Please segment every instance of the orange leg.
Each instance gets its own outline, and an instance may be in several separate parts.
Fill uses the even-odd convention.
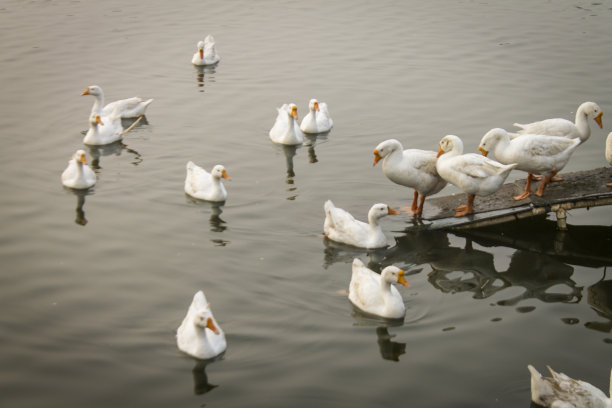
[[[558,170],[553,170],[549,175],[545,177],[543,181],[541,182],[536,194],[537,195],[541,197],[545,188],[545,187],[553,178],[556,174],[557,174]]]
[[[460,206],[456,208],[456,212],[455,217],[459,217],[464,216],[470,214],[474,212],[473,208],[473,204],[475,196],[474,194],[469,194],[467,197],[467,204],[464,206]]]
[[[606,186],[608,187],[612,187],[612,183],[607,183]]]
[[[514,200],[521,200],[527,197],[531,194],[531,180],[532,182],[534,176],[530,173],[529,173],[527,177],[526,185],[524,193],[520,195],[516,196],[513,196]]]
[[[413,213],[416,214],[421,214],[423,210],[423,207],[426,196],[425,195],[421,195],[419,205],[415,212],[414,210]]]
[[[411,209],[412,213],[416,214],[417,212],[417,206],[418,196],[419,194],[417,190],[414,190],[414,197],[412,202]]]

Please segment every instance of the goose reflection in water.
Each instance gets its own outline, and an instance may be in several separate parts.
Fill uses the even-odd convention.
[[[143,160],[141,155],[135,150],[130,148],[121,141],[119,141],[106,145],[86,145],[92,158],[91,163],[91,167],[95,170],[101,170],[100,161],[101,157],[113,155],[116,156],[120,156],[124,151],[134,156],[131,163],[135,166],[139,165]]]
[[[370,269],[378,270],[381,269],[381,265],[386,256],[388,249],[384,248],[370,249],[360,248],[334,241],[322,235],[321,237],[325,246],[324,253],[324,268],[326,269],[334,263],[339,263],[351,264],[355,258],[362,258],[364,255],[370,258],[366,265]]]
[[[199,66],[194,65],[194,69],[196,70],[196,83],[198,88],[200,92],[205,92],[205,87],[206,83],[212,83],[216,82],[215,77],[217,63],[213,65]]]
[[[604,273],[602,279],[588,288],[588,303],[599,316],[608,320],[604,322],[593,321],[585,323],[585,327],[594,330],[606,333],[610,333],[612,329],[612,280],[605,280],[606,276],[606,268],[604,268]]]
[[[75,210],[76,214],[75,223],[79,225],[84,226],[88,223],[88,221],[85,216],[85,212],[83,208],[85,203],[85,196],[93,194],[93,188],[88,189],[84,190],[80,190],[65,188],[66,190],[70,190],[72,194],[74,194],[77,198],[77,205]]]
[[[216,233],[222,233],[228,229],[227,222],[220,217],[223,211],[224,202],[211,202],[197,199],[186,194],[185,195],[187,202],[208,208],[210,208],[210,214],[209,221],[210,231]],[[227,246],[231,241],[215,238],[210,240],[216,246]]]
[[[318,162],[318,158],[317,158],[315,150],[315,146],[318,142],[323,143],[327,141],[330,131],[322,133],[316,134],[305,134],[305,139],[304,145],[308,147],[309,162],[313,164]]]
[[[404,323],[404,319],[385,319],[366,314],[353,306],[353,317],[355,320],[354,326],[372,326],[376,327],[376,337],[381,357],[385,360],[398,362],[401,355],[405,354],[406,347],[406,343],[393,341],[392,338],[397,336],[388,332],[389,327],[401,327]]]
[[[219,385],[210,384],[208,381],[208,377],[206,371],[206,366],[220,358],[219,357],[215,359],[205,360],[198,360],[192,370],[193,377],[194,383],[194,393],[197,395],[201,395],[209,392]]]

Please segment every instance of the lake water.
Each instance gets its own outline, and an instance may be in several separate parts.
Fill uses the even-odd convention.
[[[372,162],[372,150],[381,140],[397,138],[407,147],[435,150],[444,134],[457,134],[471,152],[488,129],[553,117],[572,118],[579,104],[592,99],[604,109],[603,130],[591,122],[592,138],[577,150],[565,172],[608,166],[603,156],[604,138],[612,128],[612,3],[605,1],[246,1],[4,1],[0,6],[0,218],[0,345],[0,403],[14,407],[256,407],[530,407],[528,363],[543,371],[546,364],[607,391],[612,360],[612,288],[612,208],[602,207],[570,212],[568,233],[556,232],[554,221],[543,219],[470,234],[408,232],[406,219],[388,217],[381,222],[392,246],[374,252],[330,245],[321,239],[324,201],[330,199],[362,220],[372,203],[385,202],[396,208],[410,203],[413,191],[390,183]],[[145,121],[127,134],[123,144],[85,150],[96,168],[98,184],[85,195],[62,188],[59,176],[82,140],[93,98],[79,95],[90,84],[102,85],[108,101],[139,95],[154,98]],[[394,326],[356,314],[346,297],[354,256],[376,270],[392,263],[406,270],[411,289],[400,288],[408,311],[404,323]],[[201,363],[179,352],[174,337],[195,292],[203,288],[227,337],[228,350],[218,361]],[[310,145],[287,149],[272,144],[267,137],[280,104],[294,102],[304,116],[310,98],[326,101],[336,125],[328,135],[310,139]],[[223,163],[230,176],[227,202],[221,207],[191,200],[182,191],[188,159],[207,168]],[[212,33],[222,60],[217,66],[199,69],[190,63],[197,41]],[[447,186],[439,196],[459,191]],[[509,180],[525,177],[516,171]]]

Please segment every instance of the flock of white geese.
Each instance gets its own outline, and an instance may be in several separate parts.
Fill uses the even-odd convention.
[[[412,214],[422,214],[425,197],[439,193],[449,182],[467,193],[467,203],[455,209],[457,217],[474,213],[474,196],[485,196],[498,191],[512,170],[522,170],[528,174],[525,191],[513,199],[521,200],[531,195],[531,181],[542,180],[535,194],[541,197],[548,182],[562,180],[555,175],[565,167],[576,148],[590,137],[589,119],[593,119],[601,129],[603,112],[595,102],[585,102],[579,106],[574,122],[559,117],[526,124],[515,124],[520,130],[514,134],[498,127],[487,131],[477,149],[483,154],[465,153],[462,139],[450,134],[440,140],[438,152],[404,148],[398,140],[390,139],[378,144],[373,151],[375,165],[382,160],[382,171],[391,182],[414,189],[414,197],[411,207]],[[405,306],[401,295],[393,284],[409,285],[402,270],[393,265],[385,267],[380,274],[369,269],[357,258],[353,260],[348,299],[358,309],[367,314],[387,319],[404,319]],[[198,359],[211,359],[223,353],[227,346],[224,333],[215,318],[203,292],[197,291],[177,332],[177,345],[180,350]],[[83,140],[85,145],[105,145],[121,140],[127,131],[123,129],[121,119],[142,117],[153,100],[135,97],[104,104],[104,93],[98,85],[91,85],[81,94],[95,97],[89,120],[89,128]],[[590,384],[572,379],[549,368],[553,377],[545,378],[530,364],[532,401],[547,407],[612,408],[612,399]],[[387,240],[379,224],[381,217],[398,212],[383,203],[374,204],[369,211],[367,223],[355,219],[349,212],[337,207],[329,200],[324,203],[324,232],[327,239],[358,247],[378,248],[387,246]],[[300,145],[304,142],[304,134],[328,133],[334,125],[326,103],[311,98],[307,115],[299,123],[297,106],[292,103],[282,105],[269,134],[270,140],[277,144]],[[186,165],[185,193],[195,198],[208,201],[221,202],[227,200],[227,192],[221,180],[230,178],[224,166],[217,164],[209,172],[190,161]],[[97,176],[87,163],[85,150],[80,149],[75,152],[61,176],[63,186],[74,189],[88,189],[95,185]],[[192,64],[199,66],[217,64],[220,58],[211,34],[199,42],[192,58]],[[605,158],[612,165],[612,131],[606,139]],[[492,151],[496,161],[486,157]]]

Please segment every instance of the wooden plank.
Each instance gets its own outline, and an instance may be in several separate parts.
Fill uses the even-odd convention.
[[[423,214],[421,218],[412,217],[407,207],[400,207],[412,225],[409,229],[448,229],[475,228],[497,224],[551,212],[557,212],[558,216],[564,218],[565,211],[575,208],[587,208],[595,206],[612,205],[612,189],[604,184],[612,181],[612,168],[604,168],[561,174],[563,181],[550,183],[544,193],[544,197],[539,197],[534,193],[539,183],[535,181],[532,185],[533,192],[529,197],[516,202],[512,197],[523,192],[525,187],[525,179],[506,184],[497,192],[489,196],[483,197],[477,196],[475,200],[475,213],[464,217],[454,217],[456,207],[466,203],[466,195],[462,193],[449,196],[428,198],[425,204]]]

